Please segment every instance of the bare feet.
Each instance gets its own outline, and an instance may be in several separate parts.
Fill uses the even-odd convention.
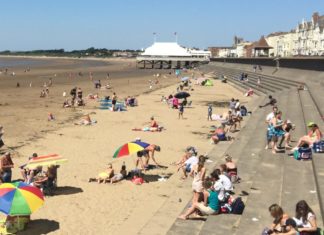
[[[178,219],[187,220],[189,218],[183,215],[180,215],[178,218]]]

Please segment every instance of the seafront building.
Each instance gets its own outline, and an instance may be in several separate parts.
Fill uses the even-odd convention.
[[[234,40],[234,44],[233,47],[211,47],[208,49],[212,52],[212,57],[281,57],[304,56],[324,56],[324,15],[320,16],[316,11],[312,16],[311,21],[302,20],[302,22],[297,24],[295,28],[288,32],[278,32],[272,33],[264,37],[265,41],[261,38],[258,42],[246,42],[242,41],[238,43]],[[258,44],[264,47],[262,50],[257,50]]]
[[[154,42],[154,44],[148,48],[136,58],[137,60],[137,68],[161,68],[159,69],[167,68],[175,68],[190,67],[196,64],[201,63],[208,63],[211,56],[211,52],[202,50],[193,49],[180,46],[177,42]]]

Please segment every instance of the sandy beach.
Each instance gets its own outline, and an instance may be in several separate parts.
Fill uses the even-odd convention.
[[[214,80],[214,86],[208,87],[194,85],[191,94],[192,107],[184,110],[184,119],[178,119],[178,111],[170,108],[161,101],[161,96],[176,93],[178,79],[173,75],[168,75],[169,71],[153,70],[136,70],[134,61],[115,60],[93,64],[83,61],[53,59],[50,65],[40,65],[31,68],[31,72],[25,74],[22,67],[12,68],[17,71],[15,77],[0,76],[0,123],[5,129],[4,141],[17,152],[13,159],[15,165],[13,179],[21,178],[17,166],[23,164],[32,153],[44,154],[57,153],[68,159],[68,163],[61,166],[58,171],[58,189],[54,196],[46,198],[44,206],[32,215],[33,222],[25,234],[137,234],[168,199],[175,195],[184,200],[174,202],[167,221],[159,221],[165,225],[165,230],[158,233],[164,235],[192,195],[191,188],[184,188],[180,175],[170,163],[178,160],[182,155],[186,147],[190,145],[197,147],[200,154],[208,153],[213,147],[207,136],[211,125],[217,125],[217,122],[207,121],[207,104],[216,101],[227,101],[233,97],[240,99],[241,103],[249,107],[248,102],[255,98],[246,97],[239,91],[227,84]],[[123,144],[136,139],[139,136],[143,141],[161,146],[161,152],[156,153],[156,160],[167,168],[147,171],[145,179],[150,181],[138,187],[129,181],[123,181],[114,185],[108,184],[87,183],[90,177],[95,177],[106,168],[108,163],[112,163],[115,170],[118,172],[124,160],[128,170],[134,169],[135,157],[131,156],[117,159],[112,158],[114,151]],[[127,112],[115,112],[97,109],[98,103],[90,100],[84,108],[66,109],[61,108],[64,99],[61,92],[68,92],[74,85],[82,87],[84,95],[96,92],[88,75],[89,70],[93,72],[94,80],[100,79],[104,85],[106,73],[110,72],[110,78],[113,89],[98,92],[100,96],[111,95],[114,90],[120,98],[129,95],[138,95],[139,107],[129,108]],[[132,131],[132,127],[143,127],[152,115],[165,130],[157,133]],[[91,117],[98,122],[92,126],[73,126],[74,119],[86,113],[91,113]],[[39,98],[42,84],[53,76],[54,83],[50,90],[50,96],[43,99]],[[148,81],[157,73],[161,73],[159,83],[152,92],[146,93],[149,89]],[[69,79],[68,72],[77,73],[83,71],[84,76]],[[222,114],[228,107],[213,107],[213,113]],[[47,112],[53,112],[57,121],[47,122]],[[157,180],[162,176],[170,177],[163,183]],[[193,72],[199,77],[199,71],[189,71],[189,75]],[[16,82],[20,82],[20,87],[16,88]],[[31,80],[33,85],[29,87]]]

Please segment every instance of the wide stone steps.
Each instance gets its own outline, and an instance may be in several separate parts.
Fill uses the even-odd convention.
[[[232,154],[236,161],[237,160],[244,155],[238,154],[246,149],[249,140],[248,136],[251,136],[254,131],[255,133],[258,127],[255,123],[260,123],[260,119],[264,119],[264,114],[265,114],[263,110],[257,111],[253,110],[252,115],[242,130],[238,134],[235,142],[227,146],[226,150],[223,147],[226,142],[221,142],[215,146],[214,150],[209,155],[210,159],[214,161],[213,165],[207,169],[209,174],[213,168],[219,166],[219,164],[224,163],[224,159],[221,157],[226,153]],[[204,224],[205,222],[201,220],[194,220],[184,221],[177,219],[170,229],[167,234],[169,235],[178,234],[200,234],[203,227],[207,229]],[[256,108],[260,104],[264,102],[264,97],[257,101]],[[226,232],[231,228],[231,224],[226,224],[227,228]],[[217,223],[217,228],[224,223]],[[212,219],[210,216],[207,220]],[[233,144],[236,146],[233,149]],[[188,209],[186,207],[184,210]],[[188,187],[188,191],[190,190]]]
[[[295,204],[300,200],[306,200],[312,208],[317,216],[318,220],[318,225],[322,228],[322,215],[317,192],[317,186],[312,161],[297,161],[283,153],[281,154],[273,155],[269,152],[264,152],[264,160],[259,168],[255,181],[252,187],[256,189],[252,195],[248,198],[247,207],[241,219],[238,229],[235,234],[253,234],[260,231],[265,227],[270,225],[272,219],[268,211],[268,207],[273,203],[281,205],[290,216],[294,216],[295,210]],[[292,133],[296,141],[300,136],[305,135],[305,122],[303,116],[303,110],[296,90],[290,90],[286,98],[288,105],[284,112],[296,125],[296,130]]]
[[[268,79],[268,78],[261,75],[256,76],[255,74],[249,74],[248,77],[249,82],[253,81],[253,82],[257,84],[258,77],[260,76],[261,80],[261,86],[264,85],[265,85],[277,90],[281,90],[284,88],[290,89],[289,88],[292,86],[286,84],[281,81],[276,80],[272,79]],[[241,75],[242,72],[234,70],[221,68],[219,67],[223,71],[229,74],[238,80]]]

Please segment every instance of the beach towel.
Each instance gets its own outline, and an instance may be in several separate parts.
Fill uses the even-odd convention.
[[[222,115],[214,114],[211,115],[212,120],[217,121],[223,121],[226,119],[222,118]]]

